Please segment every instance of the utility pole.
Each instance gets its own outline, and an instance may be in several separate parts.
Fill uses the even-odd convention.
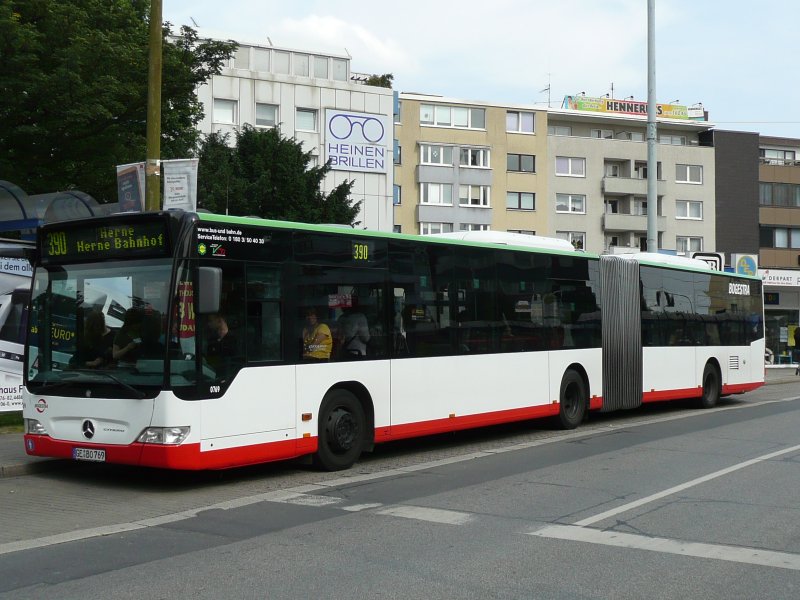
[[[656,94],[655,46],[655,0],[648,0],[647,5],[648,23],[647,21],[648,37],[647,45],[648,63],[647,138],[647,162],[648,166],[647,187],[647,252],[658,252],[658,237],[657,226],[658,208],[657,185],[657,151]]]
[[[151,0],[149,32],[149,59],[147,116],[146,135],[146,152],[145,175],[146,188],[145,199],[145,210],[150,211],[161,210],[160,149],[161,119],[161,84],[162,62],[162,0]]]

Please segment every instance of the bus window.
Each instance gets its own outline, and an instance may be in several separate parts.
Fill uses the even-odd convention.
[[[282,292],[280,267],[248,265],[247,272],[247,300],[245,330],[248,362],[273,361],[282,361],[282,345],[281,324]]]
[[[210,260],[201,265],[219,268],[222,273],[219,312],[198,315],[199,327],[198,333],[204,366],[201,386],[229,383],[245,362],[244,342],[246,338],[245,295],[241,291],[245,289],[242,263]]]

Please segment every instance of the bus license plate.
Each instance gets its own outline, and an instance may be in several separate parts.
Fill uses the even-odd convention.
[[[73,459],[78,460],[97,462],[105,462],[106,458],[106,451],[101,449],[77,448],[73,448]]]

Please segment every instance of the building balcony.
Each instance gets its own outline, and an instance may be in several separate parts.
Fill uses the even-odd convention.
[[[602,188],[602,192],[606,195],[627,195],[646,196],[647,192],[647,179],[620,177],[604,177],[601,184]],[[664,195],[665,180],[657,180],[657,194],[660,196]]]
[[[602,224],[604,232],[647,232],[647,215],[637,215],[613,213],[607,213],[603,215]],[[662,233],[666,228],[666,217],[660,215],[657,219],[657,230]]]

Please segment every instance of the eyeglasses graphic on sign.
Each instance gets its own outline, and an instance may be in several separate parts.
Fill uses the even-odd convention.
[[[338,114],[330,119],[328,127],[330,132],[334,138],[341,140],[349,139],[353,134],[354,129],[360,130],[361,137],[366,141],[372,143],[376,143],[383,139],[385,132],[384,127],[380,120],[374,117],[370,117],[344,114]],[[352,142],[357,142],[357,140],[349,140]]]

